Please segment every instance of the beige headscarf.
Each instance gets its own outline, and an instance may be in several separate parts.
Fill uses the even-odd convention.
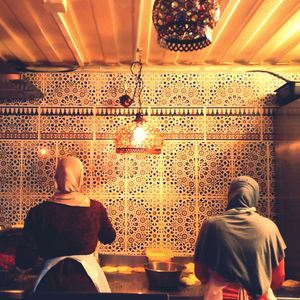
[[[54,194],[49,200],[49,201],[57,203],[62,204],[73,206],[83,206],[85,207],[90,206],[89,198],[81,193],[80,190],[83,183],[83,165],[81,161],[77,158],[72,156],[67,156],[67,157],[60,159],[57,166],[55,176],[56,186],[57,184],[57,190]]]

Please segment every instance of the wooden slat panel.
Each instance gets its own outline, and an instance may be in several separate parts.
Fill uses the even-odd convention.
[[[243,61],[251,61],[252,59],[262,46],[266,44],[287,21],[292,17],[295,12],[299,10],[300,6],[299,0],[292,0],[288,1],[281,1],[277,7],[273,4],[272,6],[267,8],[251,20],[249,31],[248,33],[249,37],[248,42],[240,46],[240,50],[236,52],[236,57]],[[259,19],[262,25],[259,29]],[[269,10],[269,13],[265,11]]]
[[[85,64],[98,63],[104,63],[104,58],[100,39],[95,18],[97,10],[93,6],[93,2],[89,1],[81,0],[79,1],[75,1],[69,2],[68,9],[73,23],[76,28],[76,40],[80,39],[80,46],[84,55]],[[105,7],[102,8],[105,9]]]
[[[10,6],[18,20],[22,23],[22,25],[31,38],[35,45],[43,55],[43,59],[40,61],[57,62],[62,62],[62,58],[59,53],[55,44],[51,40],[49,32],[51,32],[51,27],[56,33],[54,36],[57,38],[57,32],[58,28],[53,21],[53,19],[50,13],[44,9],[41,1],[35,0],[25,2],[16,0],[12,0],[7,2]],[[44,27],[47,23],[47,28]],[[55,25],[53,29],[53,25]]]
[[[137,56],[136,51],[137,47],[142,48],[142,59],[145,65],[156,66],[178,67],[198,65],[204,68],[211,66],[214,68],[222,65],[233,66],[256,64],[268,67],[272,64],[285,63],[296,66],[300,63],[299,41],[300,31],[299,13],[300,5],[299,0],[219,0],[221,8],[221,17],[213,33],[213,41],[211,45],[198,51],[188,52],[175,52],[162,48],[157,41],[157,34],[152,21],[152,11],[154,0],[59,0],[58,5],[49,0],[0,0],[0,56],[3,60],[12,61],[21,61],[28,64],[72,64],[76,63],[85,68],[90,67],[96,68],[114,66],[119,67],[128,66]],[[56,7],[67,8],[67,12],[62,12]]]
[[[154,1],[142,0],[141,15],[139,21],[139,32],[138,45],[140,45],[143,50],[143,57],[145,57],[145,63],[149,65],[156,65],[173,64],[177,57],[177,53],[166,49],[161,47],[158,43],[157,38],[158,35],[152,21],[152,12]]]
[[[242,45],[241,41],[237,41],[238,39],[242,39],[244,43],[247,38],[247,36],[242,33],[247,23],[260,6],[264,0],[260,0],[256,1],[254,5],[252,1],[240,2],[239,3],[231,1],[224,13],[220,21],[220,26],[218,26],[216,31],[214,34],[214,39],[212,45],[210,45],[208,51],[202,58],[203,61],[214,62],[232,62],[232,57],[224,54],[228,52],[232,45]]]
[[[33,61],[35,62],[44,58],[43,54],[40,51],[34,44],[35,44],[26,31],[23,27],[21,22],[16,17],[13,12],[4,0],[0,0],[0,38],[2,41],[11,52],[15,54],[18,59],[25,61]]]
[[[141,0],[140,3],[140,7],[138,24],[137,41],[137,47],[141,48],[142,50],[142,60],[145,64],[149,64],[150,54],[150,46],[151,35],[153,31],[152,20],[152,9],[153,5],[152,1]]]
[[[94,0],[92,3],[95,21],[96,27],[97,27],[98,37],[100,42],[103,59],[103,63],[107,62],[108,63],[119,63],[119,57],[117,45],[117,38],[115,24],[114,19],[115,17],[112,10],[113,8],[113,4],[111,0],[110,3],[104,1],[100,1]]]
[[[130,0],[124,1],[114,0],[113,3],[114,20],[116,32],[116,37],[117,45],[119,52],[119,57],[120,63],[130,63],[134,60],[136,55],[137,37],[139,17],[139,9],[140,1],[134,0]],[[110,30],[110,28],[107,29]]]
[[[253,59],[257,61],[262,61],[274,63],[278,62],[282,62],[282,57],[300,43],[300,11],[298,10],[272,37],[269,42],[264,44],[260,51],[257,52]]]
[[[202,49],[199,51],[197,51],[197,53],[193,59],[194,63],[198,64],[209,63],[213,59],[208,54],[212,51],[212,47],[217,43],[217,41],[226,29],[227,28],[227,24],[230,23],[232,16],[239,7],[241,5],[240,1],[230,0],[225,9],[221,12],[221,16],[219,21],[216,26],[213,32],[213,40],[212,44],[207,47]],[[226,43],[225,45],[221,45],[226,48]],[[213,62],[216,63],[218,62]]]
[[[292,49],[287,54],[282,57],[282,61],[284,61],[292,63],[294,63],[292,62],[300,64],[300,55],[299,57],[300,49],[300,44],[297,45],[297,46]]]
[[[6,46],[2,41],[1,39],[0,44],[0,57],[3,61],[10,60],[10,58],[14,59],[14,55],[13,54]],[[1,32],[1,29],[0,31]],[[0,34],[1,36],[1,33]]]
[[[188,64],[186,65],[192,64],[192,65],[200,63],[201,65],[204,61],[199,61],[200,57],[204,57],[206,53],[209,53],[210,49],[213,45],[211,45],[206,48],[201,49],[197,51],[179,53],[179,54],[176,59],[176,63],[179,64]],[[221,0],[219,1],[220,9],[220,14],[224,20],[224,17],[225,19],[227,13],[224,13],[228,4],[229,4],[230,0]],[[215,42],[215,38],[218,34],[219,30],[220,32],[221,26],[219,25],[218,27],[218,22],[216,27],[213,32],[213,43]],[[230,11],[230,8],[229,10],[226,11]]]

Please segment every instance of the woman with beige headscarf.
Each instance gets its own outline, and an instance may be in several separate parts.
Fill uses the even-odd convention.
[[[78,158],[69,156],[59,160],[55,175],[57,190],[50,199],[30,209],[26,218],[23,233],[16,254],[16,265],[22,269],[27,269],[33,266],[39,256],[45,260],[44,267],[34,287],[34,291],[45,292],[111,292],[105,276],[94,254],[98,241],[106,244],[114,242],[116,234],[108,217],[106,209],[100,202],[90,199],[80,192],[83,181],[83,165]]]

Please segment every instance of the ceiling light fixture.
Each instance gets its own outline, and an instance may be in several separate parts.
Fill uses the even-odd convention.
[[[22,66],[18,67],[18,70],[23,72],[44,73],[49,73],[68,72],[72,72],[78,69],[78,65],[73,65],[69,64],[71,65],[32,65]]]
[[[125,107],[129,107],[134,101],[135,97],[137,97],[139,106],[135,118],[132,123],[128,124],[124,127],[119,129],[116,133],[115,140],[116,153],[124,154],[125,153],[132,153],[155,154],[160,154],[163,144],[163,138],[161,133],[159,129],[149,125],[142,113],[142,107],[141,94],[143,89],[142,70],[142,65],[141,61],[134,61],[131,65],[130,70],[132,75],[135,76],[135,86],[133,96],[132,98],[126,94],[120,97],[120,101],[121,105]]]
[[[217,0],[177,0],[173,1],[167,0],[155,0],[152,15],[153,22],[158,34],[158,43],[164,48],[174,51],[183,51],[187,52],[201,49],[211,44],[212,40],[212,33],[215,26],[219,19],[220,14],[219,5]]]

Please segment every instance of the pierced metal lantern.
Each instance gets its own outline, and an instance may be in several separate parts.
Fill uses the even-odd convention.
[[[135,120],[130,124],[122,128],[117,131],[115,141],[116,153],[122,154],[129,153],[158,154],[160,154],[163,146],[163,138],[161,133],[159,129],[149,125],[142,114],[137,113]]]
[[[142,64],[140,61],[136,61],[131,64],[130,70],[133,76],[135,76],[135,86],[134,93],[132,98],[126,94],[120,97],[120,101],[121,105],[125,107],[129,107],[134,101],[135,97],[137,97],[139,106],[138,111],[135,118],[132,123],[118,129],[115,135],[115,141],[116,153],[122,154],[129,153],[158,154],[160,154],[163,146],[163,138],[162,134],[159,129],[152,126],[148,123],[142,113],[142,107],[141,94],[143,89],[142,70]]]
[[[219,19],[220,13],[218,1],[216,0],[155,0],[152,15],[153,22],[158,34],[158,42],[163,47],[173,51],[183,51],[187,52],[201,49],[211,44],[212,40],[212,31]]]

